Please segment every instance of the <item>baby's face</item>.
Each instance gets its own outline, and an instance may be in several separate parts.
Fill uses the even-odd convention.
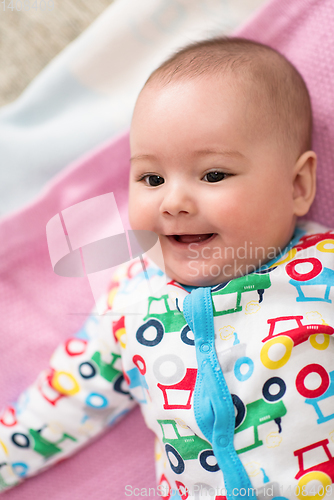
[[[252,271],[275,256],[290,241],[295,225],[292,180],[293,162],[276,142],[274,134],[267,132],[261,120],[261,112],[250,102],[246,89],[229,80],[217,82],[212,76],[202,80],[196,79],[169,84],[163,87],[153,83],[143,90],[136,105],[131,128],[131,162],[129,215],[132,228],[153,231],[159,235],[167,276],[183,284],[207,286],[217,284]]]

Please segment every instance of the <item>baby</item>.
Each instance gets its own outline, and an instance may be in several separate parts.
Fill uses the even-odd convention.
[[[167,275],[180,283],[199,286],[211,286],[254,270],[259,266],[258,257],[249,255],[240,259],[235,255],[238,248],[261,248],[263,263],[279,249],[283,249],[292,238],[297,217],[306,214],[314,198],[316,157],[311,148],[311,134],[312,122],[310,101],[306,87],[300,75],[281,55],[261,45],[240,40],[212,40],[185,49],[164,64],[152,74],[141,93],[135,108],[131,129],[130,223],[133,229],[148,229],[158,234],[164,257]]]
[[[334,497],[333,419],[334,355],[334,313],[330,296],[334,273],[333,233],[311,222],[296,226],[296,218],[307,214],[315,194],[316,155],[311,149],[312,112],[308,92],[301,76],[285,58],[268,47],[247,40],[219,38],[190,45],[161,65],[149,78],[138,98],[131,126],[130,220],[132,228],[157,233],[164,263],[145,258],[145,270],[139,271],[135,261],[120,267],[113,279],[111,297],[102,299],[114,313],[89,319],[79,335],[57,348],[49,367],[20,399],[15,408],[6,408],[0,421],[0,489],[7,488],[77,450],[139,402],[146,422],[157,436],[157,466],[158,492],[163,498],[194,499],[321,499]],[[131,314],[120,312],[124,301],[131,305]]]

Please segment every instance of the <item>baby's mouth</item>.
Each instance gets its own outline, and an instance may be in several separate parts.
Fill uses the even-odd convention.
[[[193,234],[173,235],[169,236],[174,239],[176,241],[180,243],[188,244],[195,243],[201,243],[205,241],[207,241],[211,239],[215,236],[215,233],[212,233],[208,234]]]

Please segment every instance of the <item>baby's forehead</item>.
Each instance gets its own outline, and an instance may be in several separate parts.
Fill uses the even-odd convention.
[[[214,39],[189,46],[174,55],[153,72],[146,83],[140,95],[136,107],[146,99],[154,98],[153,94],[158,87],[160,92],[167,91],[169,86],[204,79],[207,85],[206,92],[216,93],[218,99],[220,90],[216,82],[228,82],[231,94],[244,99],[248,120],[253,119],[254,124],[258,125],[263,122],[265,128],[274,130],[281,143],[295,151],[298,155],[311,148],[312,122],[312,115],[310,99],[306,85],[301,75],[291,63],[283,56],[269,47],[242,39]],[[198,87],[198,98],[201,99],[201,89]]]
[[[185,165],[190,166],[192,159],[195,171],[199,166],[213,161],[231,164],[251,157],[251,151],[265,141],[272,142],[272,133],[260,117],[268,115],[258,108],[262,106],[253,106],[253,99],[249,99],[249,85],[243,81],[236,81],[232,74],[224,78],[214,75],[206,75],[200,78],[188,78],[163,84],[158,81],[152,81],[143,91],[135,111],[130,138],[132,157],[151,160],[152,152],[168,167],[168,161],[164,162],[164,158],[176,157],[178,163],[182,155]]]
[[[184,112],[192,115],[193,109],[198,109],[197,102],[203,103],[202,108],[206,115],[210,115],[210,111],[225,113],[224,112],[227,105],[230,111],[238,111],[239,120],[246,122],[254,121],[253,125],[257,126],[270,115],[271,111],[267,96],[265,95],[265,91],[252,79],[250,75],[244,74],[240,75],[229,72],[222,74],[209,72],[196,78],[186,75],[182,78],[173,80],[167,83],[156,80],[151,81],[144,87],[137,100],[136,107],[141,109],[144,116],[148,107],[152,108],[151,103],[153,102],[164,101],[173,104],[173,96],[178,93],[178,112]],[[204,107],[208,100],[211,107],[214,101],[214,110]],[[157,116],[161,113],[159,106],[155,106],[154,109]],[[189,104],[189,92],[193,99],[194,105]],[[141,126],[141,122],[137,121],[135,126]],[[199,115],[197,119],[202,119]]]
[[[206,71],[199,74],[189,73],[182,73],[170,79],[163,78],[158,74],[154,77],[149,79],[138,96],[137,103],[145,98],[150,100],[157,92],[160,94],[168,93],[171,86],[179,86],[181,92],[185,86],[193,84],[193,89],[197,90],[198,98],[202,97],[203,91],[202,82],[205,82],[206,92],[217,96],[217,102],[222,93],[226,91],[226,86],[229,86],[229,93],[240,98],[246,96],[248,107],[254,102],[261,109],[270,105],[270,95],[268,95],[268,80],[270,79],[269,70],[263,69],[263,73],[261,76],[261,71],[256,71],[246,65],[236,71],[228,67],[220,70],[218,67],[207,68]],[[196,82],[201,83],[196,86]]]

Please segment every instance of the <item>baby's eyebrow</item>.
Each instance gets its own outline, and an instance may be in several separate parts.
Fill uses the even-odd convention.
[[[202,150],[198,150],[194,152],[194,155],[197,156],[217,155],[228,156],[226,157],[246,158],[243,154],[236,150],[208,149],[204,149]]]
[[[149,154],[145,154],[141,155],[135,155],[130,158],[130,162],[136,160],[140,160],[155,159],[157,158],[153,155]]]
[[[243,154],[236,150],[209,149],[200,149],[202,150],[197,150],[192,153],[195,157],[202,156],[219,155],[234,158],[232,157],[239,158],[246,158]],[[137,160],[156,160],[156,156],[155,156],[151,154],[143,154],[141,155],[135,155],[130,158],[130,162]]]

